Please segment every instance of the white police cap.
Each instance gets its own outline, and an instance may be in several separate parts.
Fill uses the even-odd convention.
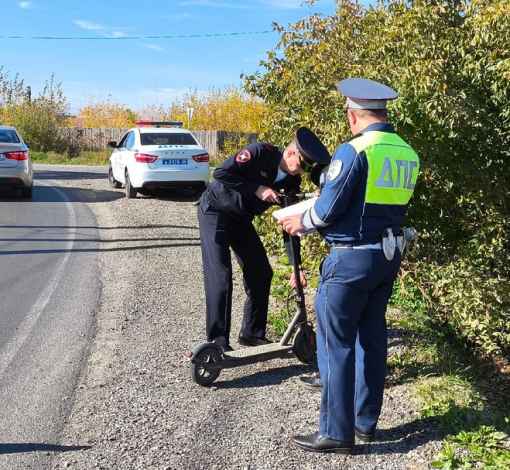
[[[341,81],[338,85],[338,90],[346,97],[348,107],[355,109],[371,109],[369,110],[385,109],[388,101],[396,99],[398,95],[393,89],[379,82],[362,78],[349,78]]]

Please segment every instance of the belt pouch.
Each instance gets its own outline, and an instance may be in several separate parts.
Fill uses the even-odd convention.
[[[403,253],[404,245],[404,231],[401,229],[396,235],[396,243],[400,253]]]
[[[387,260],[391,260],[393,259],[396,246],[396,241],[395,237],[391,228],[387,228],[383,234],[382,241],[382,246],[384,254]]]

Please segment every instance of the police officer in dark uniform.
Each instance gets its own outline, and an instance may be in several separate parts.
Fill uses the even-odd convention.
[[[396,134],[392,125],[387,122],[386,102],[397,97],[396,92],[383,84],[365,79],[348,79],[340,82],[338,89],[347,99],[347,115],[353,137],[340,145],[333,156],[322,192],[313,206],[301,216],[293,216],[279,220],[285,230],[292,235],[301,230],[317,229],[331,247],[331,252],[321,265],[319,284],[315,300],[319,373],[322,384],[322,399],[319,422],[319,431],[311,435],[295,436],[291,442],[303,450],[318,452],[354,453],[354,437],[366,442],[375,439],[375,429],[381,411],[386,368],[387,338],[385,311],[401,261],[399,232],[418,177],[419,159],[411,147]]]
[[[232,292],[232,267],[230,249],[232,249],[242,270],[246,297],[242,326],[239,335],[239,343],[248,346],[255,346],[269,343],[265,336],[270,286],[273,272],[262,243],[252,223],[255,216],[261,214],[273,205],[281,203],[277,193],[281,190],[299,192],[302,173],[309,172],[316,174],[331,161],[330,154],[314,133],[305,126],[297,130],[294,140],[284,149],[264,143],[249,144],[217,167],[213,174],[214,179],[200,199],[198,210],[206,300],[206,326],[207,340],[215,343],[225,352],[232,351],[230,339]],[[299,279],[291,278],[291,286],[300,281],[305,286],[306,281],[301,271]],[[289,235],[284,233],[287,251],[290,257]]]

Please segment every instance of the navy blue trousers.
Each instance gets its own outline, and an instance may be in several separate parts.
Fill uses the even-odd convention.
[[[319,433],[328,438],[343,441],[353,441],[355,425],[365,431],[374,431],[381,411],[386,370],[387,346],[386,308],[401,261],[401,255],[397,248],[392,262],[386,259],[381,249],[364,250],[348,248],[332,249],[330,255],[323,261],[315,305],[317,329],[318,365],[323,387],[319,424]]]
[[[232,308],[232,265],[230,249],[231,247],[243,272],[243,282],[247,298],[244,305],[243,319],[241,328],[244,334],[261,338],[265,336],[270,288],[273,272],[263,245],[251,221],[234,220],[226,214],[210,206],[202,198],[198,211],[206,301],[206,328],[207,340],[222,345],[230,343],[230,335]]]

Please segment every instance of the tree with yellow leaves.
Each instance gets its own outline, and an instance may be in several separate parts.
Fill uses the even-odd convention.
[[[126,128],[132,127],[137,119],[137,115],[125,105],[111,100],[111,94],[109,98],[106,102],[97,102],[91,101],[78,111],[77,117],[83,120],[83,127],[90,128],[103,127]]]
[[[233,86],[222,89],[211,88],[206,93],[191,89],[180,98],[175,99],[169,108],[165,110],[160,106],[149,106],[139,113],[142,120],[158,120],[181,121],[188,127],[188,119],[187,108],[193,108],[193,114],[190,128],[201,130],[219,130],[240,133],[260,133],[265,107],[263,101]]]

